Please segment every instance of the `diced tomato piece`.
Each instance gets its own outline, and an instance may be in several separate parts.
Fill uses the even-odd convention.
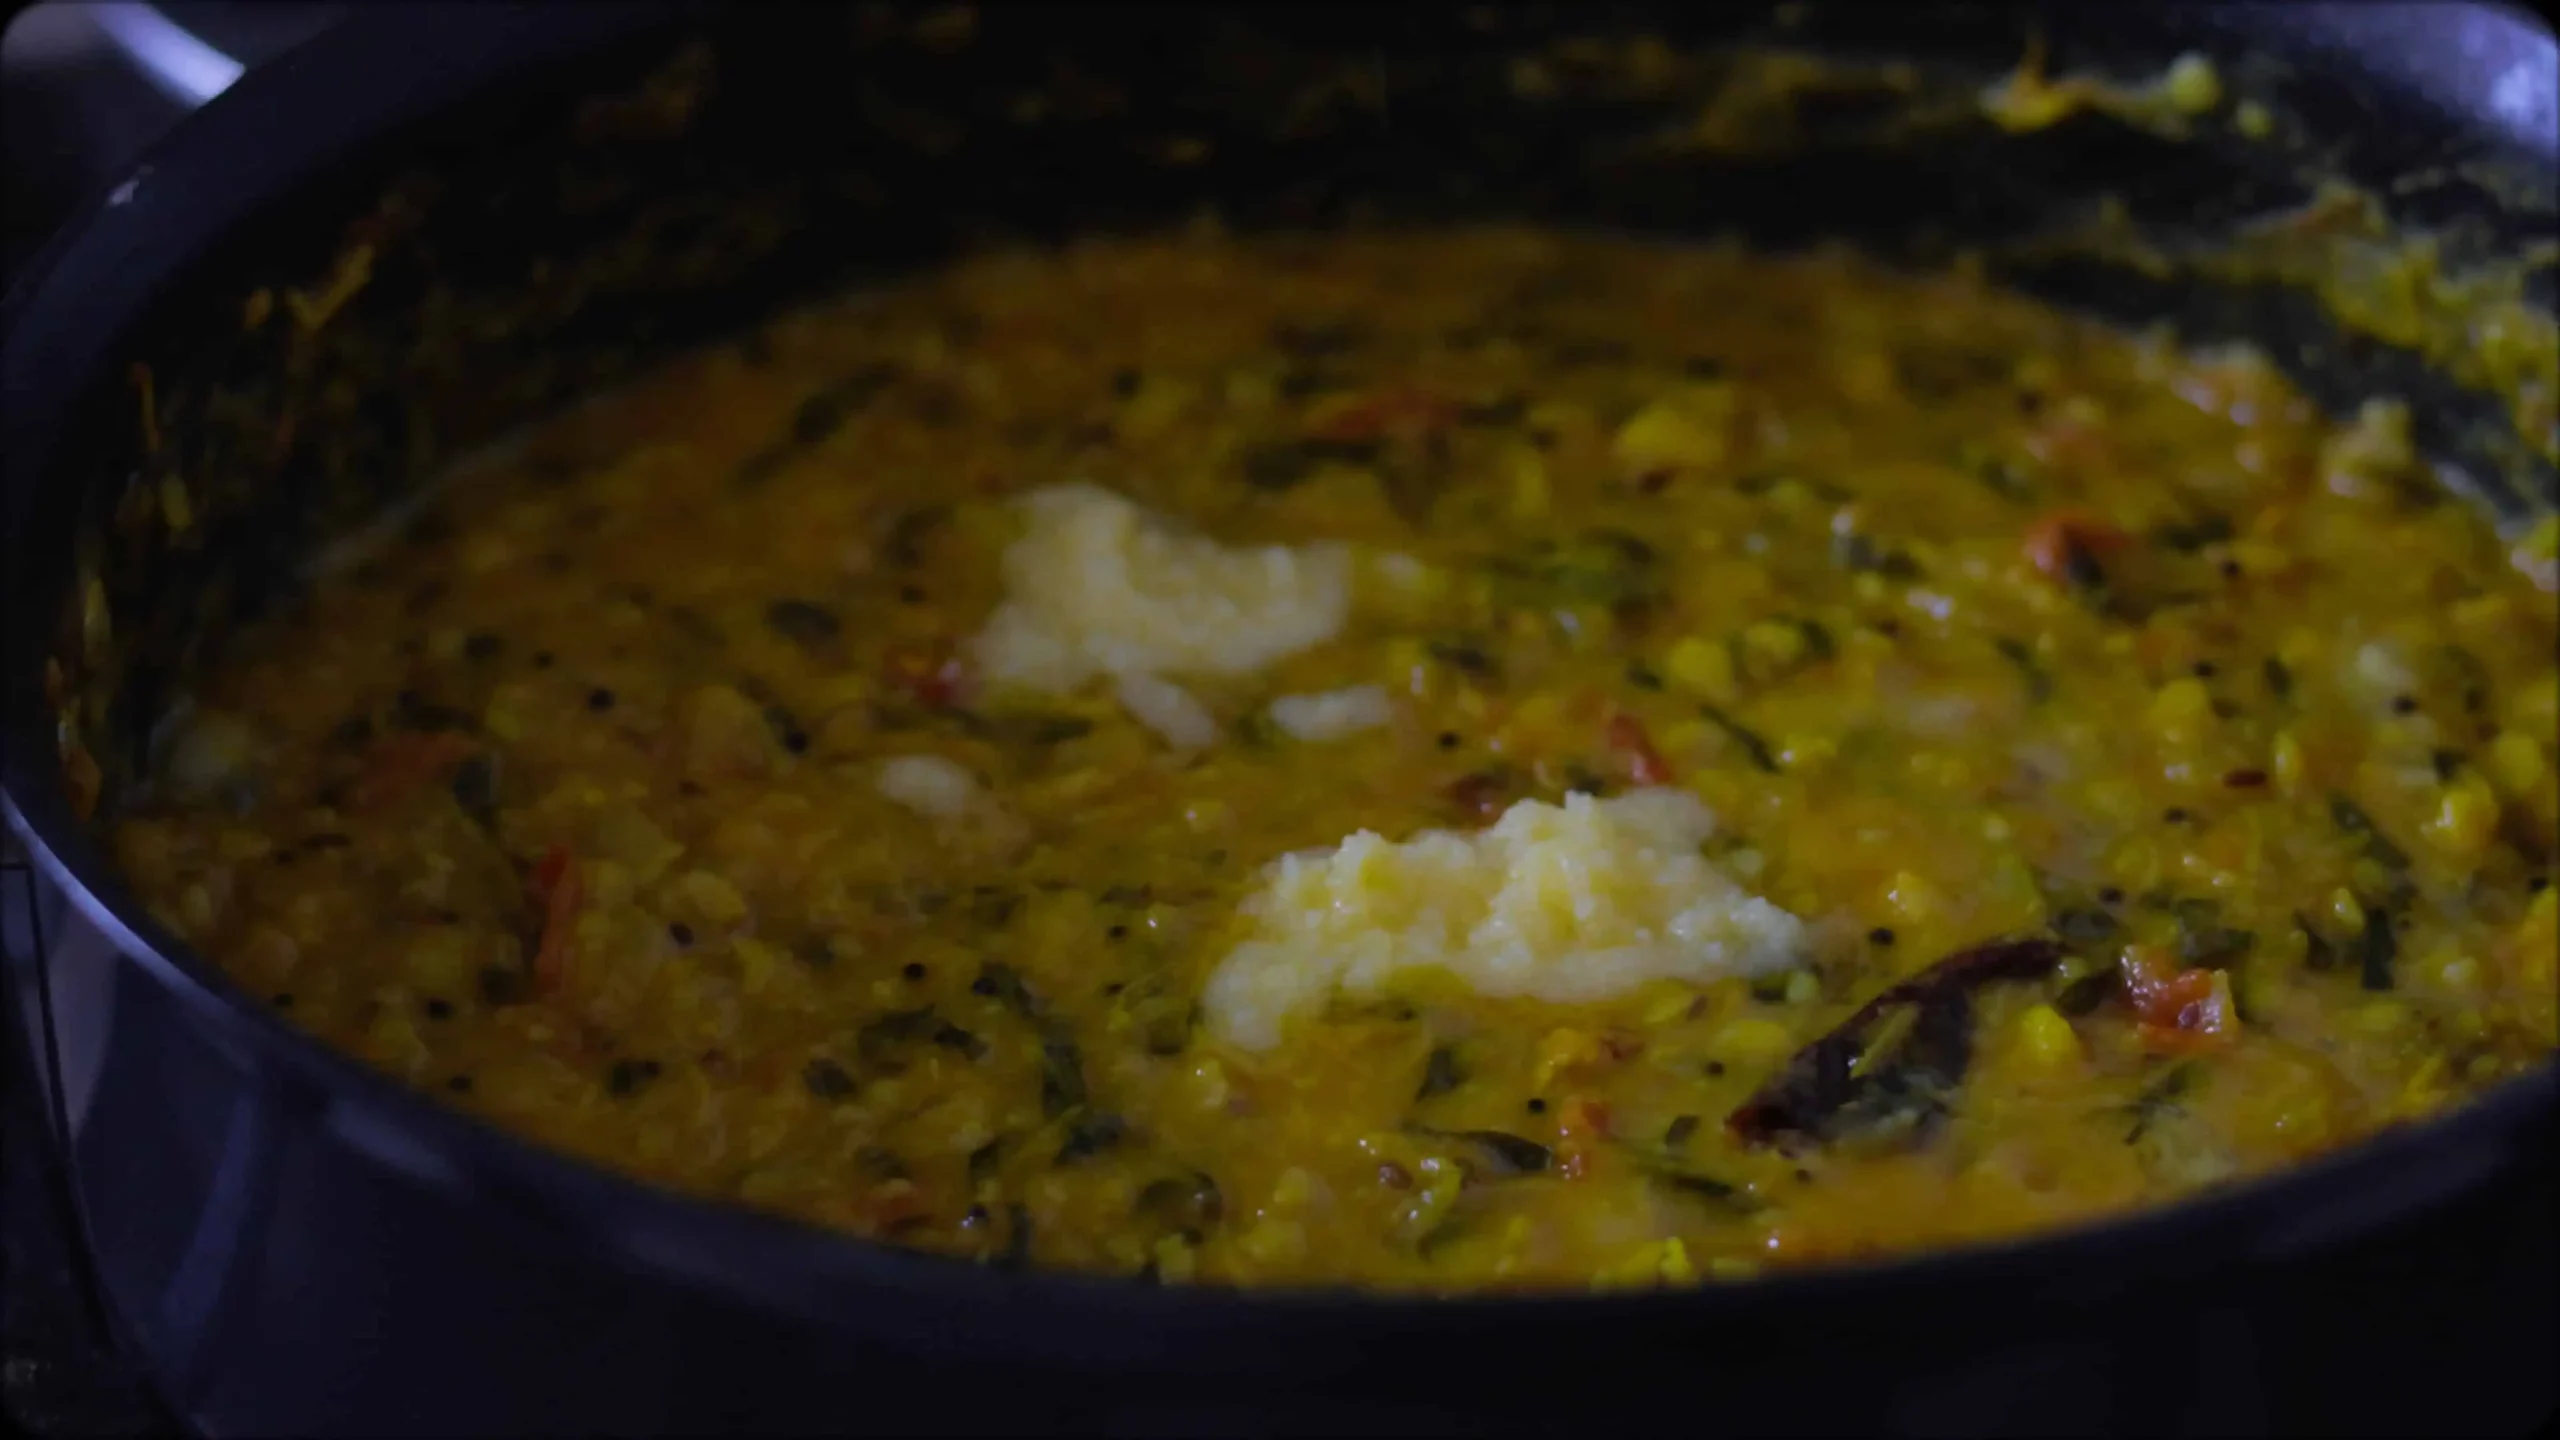
[[[2025,436],[2025,447],[2030,455],[2044,463],[2066,467],[2081,467],[2109,460],[2113,447],[2109,434],[2087,419],[2070,414],[2058,413]]]
[[[1479,819],[1493,819],[1501,814],[1507,803],[1501,778],[1489,773],[1475,771],[1452,782],[1446,789],[1450,799],[1462,810]]]
[[[1629,778],[1639,785],[1656,785],[1669,783],[1673,777],[1671,767],[1654,746],[1641,722],[1631,715],[1621,713],[1613,716],[1608,723],[1607,736],[1610,748],[1627,762]]]
[[[967,677],[961,662],[956,657],[943,661],[917,689],[918,697],[937,707],[947,707],[958,703],[966,687]]]
[[[2025,535],[2025,553],[2041,572],[2052,578],[2077,581],[2079,572],[2089,559],[2123,547],[2130,539],[2122,530],[2105,521],[2075,511],[2050,514],[2032,523]]]
[[[533,873],[533,890],[543,910],[543,924],[532,968],[536,986],[544,994],[557,995],[566,987],[574,954],[574,926],[583,901],[583,886],[578,867],[566,847],[556,846],[547,851]]]
[[[1600,1143],[1610,1137],[1611,1112],[1605,1102],[1585,1097],[1574,1097],[1564,1102],[1559,1114],[1561,1137],[1557,1173],[1565,1179],[1579,1179],[1587,1175],[1598,1153]]]
[[[886,659],[887,682],[906,690],[922,704],[935,709],[950,708],[960,703],[966,691],[968,678],[962,659],[942,648],[901,647],[892,650]]]
[[[2150,946],[2128,946],[2119,962],[2126,994],[2134,1009],[2145,1043],[2158,1050],[2187,1050],[2236,1038],[2239,1022],[2226,975],[2203,967],[2178,970],[2165,954]]]
[[[1578,1139],[1605,1139],[1611,1132],[1612,1111],[1605,1101],[1583,1097],[1575,1097],[1566,1101],[1560,1112],[1560,1126],[1566,1136]]]
[[[1450,399],[1420,387],[1402,386],[1379,391],[1353,400],[1321,417],[1310,431],[1314,438],[1337,441],[1367,441],[1398,435],[1421,435],[1449,427],[1459,419],[1461,407]]]
[[[457,731],[399,732],[378,740],[366,756],[365,772],[356,783],[355,798],[363,805],[389,804],[478,753],[478,744],[469,736]]]
[[[856,1202],[864,1220],[874,1233],[886,1232],[929,1213],[931,1208],[921,1190],[911,1181],[891,1179]]]
[[[547,897],[568,873],[571,866],[570,852],[563,846],[553,846],[548,849],[536,866],[533,875],[533,884],[538,895]]]

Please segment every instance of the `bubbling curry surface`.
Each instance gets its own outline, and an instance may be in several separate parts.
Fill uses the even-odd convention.
[[[2031,1230],[2177,1198],[2456,1104],[2554,1048],[2555,636],[2552,525],[2507,541],[2427,474],[2390,403],[2339,424],[2251,352],[2193,353],[2052,311],[1959,272],[1903,276],[1858,261],[1491,230],[1314,238],[1163,237],[990,257],[784,319],[561,417],[450,476],[422,511],[329,557],[303,605],[242,640],[171,726],[151,791],[117,823],[119,858],[159,917],[292,1021],[461,1108],[607,1167],[897,1243],[981,1259],[1207,1282],[1431,1287],[1676,1283]]]

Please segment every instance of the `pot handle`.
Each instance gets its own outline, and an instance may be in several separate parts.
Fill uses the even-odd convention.
[[[155,4],[112,0],[82,7],[101,33],[167,98],[189,109],[199,107],[224,91],[244,74],[244,64],[176,22]]]

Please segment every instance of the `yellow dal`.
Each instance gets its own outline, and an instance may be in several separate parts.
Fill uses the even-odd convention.
[[[2436,495],[2387,406],[2341,428],[2249,354],[2186,355],[1951,276],[1898,277],[1836,254],[1793,259],[1501,231],[1335,239],[1121,241],[977,261],[696,354],[456,475],[424,523],[340,571],[208,677],[156,796],[119,824],[122,863],[167,923],[312,1032],[508,1129],[664,1184],[961,1256],[1245,1284],[1333,1281],[1419,1287],[1679,1281],[2043,1227],[2176,1197],[2431,1112],[2544,1059],[2554,1043],[2555,629],[2547,526],[2511,551],[2471,509]],[[1263,1055],[1223,1049],[1192,1012],[1265,862],[1352,834],[1479,826],[1500,802],[1636,780],[1611,718],[1626,715],[1722,823],[1709,858],[1817,937],[1801,971],[1569,1006],[1483,1001],[1448,983],[1309,1019]],[[999,604],[1012,495],[1075,479],[1234,543],[1347,542],[1359,599],[1341,634],[1252,675],[1184,680],[1224,727],[1214,747],[1176,755],[1093,684],[1063,700],[982,691],[939,667]],[[1896,1143],[1741,1144],[1722,1117],[1869,996],[1963,946],[2061,925],[2075,940],[2059,973],[1975,993],[1972,1063],[1932,1124]],[[2166,1053],[2104,981],[2127,944],[2226,974],[2237,1033]],[[957,760],[1017,824],[952,832],[883,798],[879,762],[912,754]],[[1393,696],[1393,724],[1322,744],[1292,740],[1261,717],[1273,697],[1370,683]],[[565,980],[527,978],[546,915],[527,878],[556,847],[576,872]],[[1545,1168],[1514,1176],[1472,1131],[1544,1147]],[[2047,563],[2062,514],[2100,571]]]

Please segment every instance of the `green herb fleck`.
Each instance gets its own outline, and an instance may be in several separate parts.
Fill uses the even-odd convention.
[[[1426,643],[1426,653],[1473,678],[1488,680],[1499,678],[1500,665],[1482,645],[1468,640],[1435,640]]]
[[[1045,1114],[1055,1117],[1087,1104],[1088,1094],[1079,1048],[1070,1036],[1053,1033],[1044,1039],[1042,1049],[1042,1106]]]
[[[1424,1100],[1448,1093],[1461,1085],[1465,1078],[1452,1046],[1443,1045],[1434,1047],[1427,1059],[1423,1076],[1416,1090],[1416,1100]]]
[[[1154,1180],[1140,1191],[1133,1208],[1137,1216],[1166,1229],[1197,1234],[1217,1224],[1224,1214],[1223,1196],[1215,1180],[1204,1172],[1195,1171],[1185,1177]]]
[[[2133,1120],[2124,1137],[2125,1143],[2131,1144],[2140,1141],[2157,1120],[2180,1111],[2179,1099],[2191,1091],[2199,1076],[2195,1062],[2189,1061],[2176,1064],[2144,1088],[2128,1109]]]
[[[856,1053],[865,1065],[877,1067],[889,1064],[896,1047],[928,1037],[933,1033],[937,1019],[933,1006],[926,1005],[906,1010],[887,1012],[863,1024],[856,1033]]]
[[[2397,942],[2391,914],[2382,905],[2368,907],[2360,952],[2360,983],[2365,990],[2379,992],[2394,989],[2393,965],[2397,955]]]
[[[607,1072],[607,1091],[616,1098],[630,1098],[662,1074],[662,1066],[655,1060],[622,1059],[614,1062]]]
[[[1055,1159],[1058,1164],[1071,1164],[1117,1146],[1128,1135],[1128,1126],[1121,1117],[1106,1112],[1086,1116],[1072,1123]]]
[[[804,1068],[802,1076],[805,1087],[811,1095],[821,1100],[834,1101],[851,1098],[857,1086],[850,1073],[839,1063],[832,1059],[821,1057],[810,1060]]]
[[[2082,906],[2064,908],[2053,915],[2049,927],[2056,936],[2070,943],[2084,945],[2102,943],[2116,936],[2121,928],[2120,923],[2111,912],[2099,907]]]
[[[2233,528],[2228,517],[2210,513],[2188,521],[2174,522],[2157,527],[2152,533],[2153,541],[2167,548],[2182,553],[2193,553],[2213,544],[2224,542],[2232,538]]]
[[[2053,694],[2053,681],[2050,672],[2040,663],[2027,643],[2012,637],[2002,636],[1994,641],[1996,648],[2020,673],[2025,683],[2029,702],[2041,704]]]
[[[477,754],[462,762],[454,773],[448,789],[459,807],[482,829],[494,833],[498,824],[495,762],[487,754]]]
[[[813,648],[835,640],[843,630],[841,620],[833,610],[816,602],[797,598],[781,598],[768,603],[764,613],[765,622],[777,635],[805,648]]]
[[[1709,704],[1701,704],[1700,714],[1741,748],[1754,766],[1764,772],[1774,774],[1780,772],[1779,762],[1764,737],[1743,725],[1719,707]]]
[[[1487,1129],[1452,1132],[1425,1129],[1418,1132],[1434,1138],[1461,1142],[1468,1148],[1458,1157],[1473,1177],[1484,1179],[1503,1179],[1542,1172],[1550,1166],[1553,1154],[1548,1147],[1507,1132]]]
[[[2397,872],[2408,870],[2410,862],[2408,855],[2382,832],[2367,812],[2345,795],[2332,792],[2329,801],[2333,821],[2340,830],[2361,840],[2368,856],[2388,869]]]

